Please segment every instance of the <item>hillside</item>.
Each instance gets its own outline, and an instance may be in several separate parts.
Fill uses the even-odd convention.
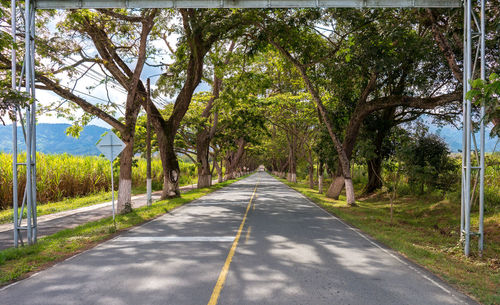
[[[65,132],[66,128],[70,126],[69,124],[37,124],[37,150],[44,153],[51,154],[55,154],[66,153],[74,155],[98,155],[100,154],[95,145],[102,134],[109,130],[102,127],[92,125],[85,127],[78,139],[66,135]],[[6,126],[0,126],[0,151],[7,152],[12,152],[12,128],[11,124]],[[22,129],[18,126],[18,137],[22,137]]]
[[[446,126],[438,128],[434,125],[429,125],[429,131],[438,135],[443,138],[448,145],[451,152],[457,152],[462,150],[462,130],[459,130],[452,126]],[[486,136],[485,151],[492,152],[497,142],[498,138],[490,138],[489,135],[491,131],[491,128],[486,128]],[[476,140],[479,146],[479,132],[476,136]],[[496,146],[496,151],[500,151],[500,143]]]

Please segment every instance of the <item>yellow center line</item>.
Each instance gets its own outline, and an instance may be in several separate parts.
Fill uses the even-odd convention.
[[[252,202],[255,196],[256,192],[259,182],[256,183],[253,193],[248,204],[243,218],[236,235],[227,257],[223,267],[220,273],[216,284],[213,291],[210,299],[207,305],[216,305],[219,297],[224,285],[229,269],[230,265],[236,249],[244,226],[247,218],[248,213],[252,205]]]

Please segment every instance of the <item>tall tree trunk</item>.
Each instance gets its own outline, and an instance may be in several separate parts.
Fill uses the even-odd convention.
[[[323,161],[320,160],[319,162],[318,173],[318,191],[320,194],[323,193],[323,185],[324,169],[324,165]]]
[[[270,40],[269,42],[277,48],[280,53],[290,60],[299,71],[303,80],[317,107],[323,121],[327,128],[330,137],[336,149],[338,154],[343,176],[344,176],[344,181],[346,185],[346,199],[348,205],[355,205],[355,195],[350,170],[350,163],[342,144],[333,129],[333,125],[330,121],[325,107],[318,91],[313,85],[307,74],[307,68],[296,59],[280,45],[274,41]]]
[[[221,158],[220,165],[218,168],[218,183],[223,182],[223,161]]]
[[[207,187],[211,185],[212,177],[209,162],[209,149],[211,141],[215,135],[218,119],[218,112],[215,112],[213,118],[212,126],[204,126],[198,133],[196,139],[197,160],[198,168],[198,188]],[[208,102],[201,116],[204,118],[209,118],[215,102],[219,97],[222,84],[222,78],[219,78],[214,70],[212,89],[212,96]],[[232,41],[229,47],[227,56],[223,64],[225,67],[229,62],[231,57],[230,57],[235,46],[235,41]]]
[[[336,172],[332,177],[332,182],[329,187],[326,193],[326,196],[333,199],[338,200],[341,193],[344,187],[345,180],[342,174],[338,172]]]
[[[364,194],[370,194],[377,190],[381,188],[383,184],[381,177],[382,167],[382,159],[379,155],[367,161],[368,182],[363,191]]]
[[[101,68],[105,68],[127,91],[127,97],[125,107],[125,123],[120,122],[112,116],[101,109],[77,96],[49,78],[39,74],[39,80],[45,83],[47,87],[62,97],[76,103],[85,111],[102,119],[118,130],[126,146],[121,154],[118,198],[117,205],[117,212],[122,213],[131,211],[132,161],[136,121],[141,107],[141,102],[145,102],[145,89],[140,80],[147,55],[147,40],[155,22],[155,18],[159,12],[159,9],[143,10],[142,18],[133,18],[133,23],[141,23],[141,32],[139,36],[139,42],[138,51],[136,55],[137,61],[133,70],[126,62],[117,51],[120,47],[115,44],[101,24],[93,18],[83,17],[77,21],[81,27],[78,31],[90,37],[100,58],[95,62],[102,62]],[[127,16],[108,10],[99,11],[113,18],[127,18]]]
[[[287,179],[289,182],[296,183],[297,181],[296,171],[296,167],[297,159],[295,154],[296,152],[296,138],[293,134],[290,137],[289,149],[289,153],[288,172]]]
[[[238,148],[236,152],[229,152],[226,161],[226,175],[225,180],[235,179],[236,170],[244,153],[246,142],[243,138],[241,138],[237,140]]]
[[[180,174],[180,170],[178,161],[174,146],[174,140],[175,134],[173,134],[170,139],[166,142],[162,153],[159,154],[162,155],[163,153],[162,161],[162,165],[164,172],[164,181],[161,198],[172,198],[180,196],[179,181]]]
[[[211,184],[212,177],[210,169],[209,156],[209,146],[211,138],[209,136],[206,131],[200,131],[197,136],[196,147],[198,178],[197,187],[200,188],[209,187]]]
[[[202,29],[198,27],[196,18],[191,9],[180,9],[184,28],[187,34],[186,38],[188,42],[190,52],[186,70],[186,74],[185,81],[175,101],[172,113],[166,121],[153,103],[150,108],[151,112],[153,126],[157,135],[158,144],[164,173],[164,180],[162,194],[162,199],[181,195],[180,194],[178,181],[180,174],[179,164],[174,149],[174,139],[180,124],[189,107],[194,92],[201,80],[203,72],[203,61],[206,54],[215,40],[208,43],[203,40]]]
[[[385,109],[382,113],[380,123],[377,124],[378,128],[377,127],[376,135],[374,140],[375,150],[375,157],[367,161],[368,182],[363,191],[365,194],[369,194],[382,187],[383,183],[382,178],[382,172],[383,150],[383,143],[385,138],[389,135],[392,128],[395,122],[393,122],[396,109],[395,107]]]
[[[309,188],[314,189],[314,166],[309,165],[308,173],[309,175]]]
[[[309,173],[309,188],[314,189],[314,163],[313,161],[311,149],[308,149],[308,153]]]
[[[288,166],[289,162],[289,158],[287,158],[285,162],[282,162],[282,165],[279,171],[279,175],[277,175],[281,178],[285,178],[285,171]]]
[[[349,123],[346,129],[346,133],[342,145],[342,150],[347,160],[339,157],[339,167],[336,175],[333,179],[332,183],[327,191],[326,196],[338,200],[339,197],[345,185],[347,194],[347,183],[352,184],[348,187],[353,189],[352,180],[349,171],[349,177],[344,176],[346,172],[345,167],[342,163],[349,162],[351,158],[360,128],[364,120],[370,112],[366,111],[366,101],[370,93],[373,89],[376,83],[377,78],[375,73],[373,73],[364,90],[357,102],[355,109],[349,120]],[[350,165],[349,170],[350,172]]]
[[[218,183],[221,183],[223,180],[222,169],[217,160],[217,154],[215,153],[213,157],[213,169],[215,169],[216,170],[218,179],[217,178]]]
[[[140,111],[140,103],[143,98],[142,94],[138,94],[136,90],[129,90],[129,95],[128,93],[125,114],[125,126],[120,132],[122,139],[126,145],[120,156],[120,173],[117,206],[117,213],[128,213],[132,211],[131,197],[132,181],[132,167],[133,151],[135,132],[135,128],[138,115]]]
[[[203,58],[207,51],[196,50],[202,54],[192,52],[188,64],[186,81],[177,98],[171,115],[168,120],[162,124],[162,129],[166,136],[167,143],[165,143],[163,148],[165,151],[166,162],[163,166],[164,172],[164,182],[162,194],[162,199],[169,198],[180,195],[179,182],[180,171],[177,156],[174,149],[174,139],[180,124],[189,107],[194,91],[200,82],[202,74],[203,64]],[[161,152],[162,147],[159,147]]]
[[[132,211],[131,199],[132,177],[132,169],[133,147],[134,142],[133,137],[125,137],[128,139],[123,141],[126,145],[120,156],[120,170],[118,186],[117,211],[119,213],[127,213]]]
[[[211,141],[215,135],[218,119],[218,112],[215,112],[213,122],[211,127],[206,126],[198,132],[196,139],[196,150],[197,160],[198,178],[197,187],[202,188],[207,187],[211,185],[212,178],[212,174],[210,170],[209,157],[209,150]],[[214,83],[213,96],[208,103],[202,114],[202,117],[208,118],[215,101],[219,96],[219,89],[221,84],[221,80],[214,76]]]

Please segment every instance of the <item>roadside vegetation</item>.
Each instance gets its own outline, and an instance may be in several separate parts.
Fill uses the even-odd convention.
[[[60,201],[55,202],[51,202],[44,204],[39,204],[37,207],[37,215],[40,216],[64,211],[92,205],[109,201],[111,197],[111,192],[102,191],[98,193],[82,197],[71,198],[67,198]],[[13,209],[9,208],[0,211],[0,224],[9,223],[13,223]],[[24,217],[26,217],[26,211],[24,211]],[[116,190],[115,195],[116,197]]]
[[[57,262],[93,247],[99,243],[113,237],[117,234],[133,226],[135,226],[160,216],[178,207],[201,197],[209,193],[231,184],[238,180],[229,180],[207,188],[195,189],[184,193],[182,197],[159,201],[154,203],[150,208],[146,206],[135,209],[129,213],[116,216],[116,227],[113,223],[112,217],[108,217],[103,219],[85,224],[72,229],[66,229],[52,235],[40,238],[37,244],[18,248],[10,248],[0,252],[0,286],[25,277],[32,273],[43,269],[52,265]]]
[[[52,155],[37,153],[37,197],[41,213],[52,210],[52,208],[43,208],[44,204],[51,202],[51,206],[58,206],[67,205],[71,208],[87,205],[83,202],[99,202],[106,192],[110,195],[111,183],[110,162],[103,157],[93,156],[75,156],[64,154]],[[0,209],[9,209],[12,205],[12,154],[0,153]],[[142,158],[135,158],[132,173],[133,180],[132,187],[136,190],[146,190],[146,160]],[[181,172],[180,185],[185,185],[196,183],[196,168],[194,164],[180,161]],[[152,159],[152,185],[154,190],[161,190],[163,179],[163,173],[160,160]],[[19,188],[19,204],[22,204],[23,193],[26,177],[24,167],[19,167],[20,173],[18,177]],[[115,185],[117,187],[119,166],[115,165],[114,170]],[[18,162],[23,162],[26,154],[21,154]],[[87,200],[82,197],[91,196]]]

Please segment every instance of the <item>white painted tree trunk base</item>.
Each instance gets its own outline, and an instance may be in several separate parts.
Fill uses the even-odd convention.
[[[149,207],[152,203],[152,180],[153,179],[149,178],[147,180],[147,204]]]
[[[211,184],[212,176],[210,175],[200,175],[202,176],[198,176],[197,188],[202,188],[209,187]]]
[[[354,190],[353,183],[352,179],[345,179],[346,197],[348,206],[349,205],[356,205],[355,200],[355,195]]]
[[[132,211],[131,198],[131,189],[132,181],[129,179],[120,179],[119,182],[118,194],[117,211],[119,214],[126,213]]]

